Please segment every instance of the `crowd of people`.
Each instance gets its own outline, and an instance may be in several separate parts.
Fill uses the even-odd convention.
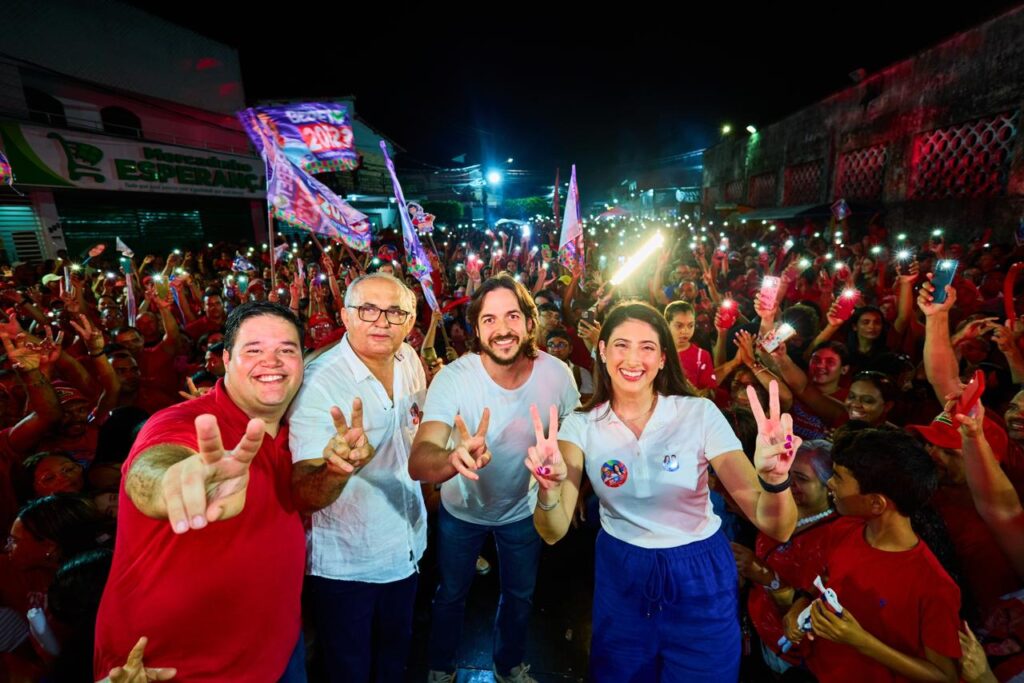
[[[433,271],[429,283],[409,277],[396,239],[377,241],[371,254],[293,232],[279,244],[205,244],[136,258],[110,249],[11,268],[0,281],[0,337],[6,352],[0,377],[0,523],[11,532],[0,565],[0,673],[13,681],[305,681],[309,662],[330,681],[405,681],[417,591],[431,590],[428,681],[454,681],[467,597],[487,538],[494,537],[501,593],[494,622],[493,666],[496,681],[532,682],[526,637],[542,548],[575,533],[595,533],[594,588],[589,678],[596,681],[763,680],[802,681],[1009,681],[1024,671],[1024,377],[1024,321],[1019,320],[1014,265],[1024,254],[984,232],[952,242],[940,234],[894,235],[874,219],[868,224],[671,226],[666,247],[615,286],[617,237],[635,224],[591,225],[583,264],[557,260],[557,227],[549,221],[511,232],[469,228],[426,241]],[[429,539],[438,585],[420,580]]]

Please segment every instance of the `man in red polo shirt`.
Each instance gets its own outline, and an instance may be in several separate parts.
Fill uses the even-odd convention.
[[[147,637],[146,666],[176,667],[179,679],[191,681],[259,681],[304,680],[300,602],[305,556],[304,530],[290,496],[291,465],[287,427],[281,420],[302,382],[301,324],[288,309],[272,303],[251,303],[234,310],[227,323],[224,358],[226,375],[209,394],[162,410],[147,421],[123,467],[116,546],[111,573],[101,602],[96,629],[94,671],[97,679],[123,663],[141,635]]]

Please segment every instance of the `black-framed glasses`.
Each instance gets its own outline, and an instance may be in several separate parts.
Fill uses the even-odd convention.
[[[367,304],[358,306],[347,306],[357,311],[359,319],[364,322],[371,323],[377,322],[382,314],[385,314],[387,322],[391,325],[400,325],[405,323],[409,317],[410,313],[399,308],[382,309],[372,304]]]

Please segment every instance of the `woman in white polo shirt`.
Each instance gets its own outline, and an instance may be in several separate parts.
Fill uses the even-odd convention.
[[[738,616],[738,581],[734,558],[709,498],[708,477],[709,464],[748,518],[768,536],[786,541],[794,529],[798,514],[789,487],[789,467],[800,440],[792,434],[792,419],[779,413],[777,387],[772,386],[770,416],[765,416],[755,395],[750,401],[760,427],[753,467],[722,414],[711,401],[692,396],[682,375],[668,325],[655,308],[641,302],[625,302],[611,310],[601,330],[594,397],[546,437],[534,408],[537,447],[530,448],[526,464],[541,487],[534,519],[539,534],[550,544],[562,538],[569,528],[584,468],[599,498],[602,529],[597,541],[590,675],[593,681],[734,681],[738,678],[741,643]]]

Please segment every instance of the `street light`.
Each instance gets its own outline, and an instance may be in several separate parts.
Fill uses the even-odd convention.
[[[721,134],[724,135],[729,135],[732,131],[732,126],[729,124],[724,124],[721,129]]]
[[[503,180],[503,176],[498,170],[492,170],[487,173],[486,180],[491,185],[500,185]]]
[[[746,131],[752,135],[757,133],[757,129],[752,125],[748,125],[747,127],[746,125]]]

